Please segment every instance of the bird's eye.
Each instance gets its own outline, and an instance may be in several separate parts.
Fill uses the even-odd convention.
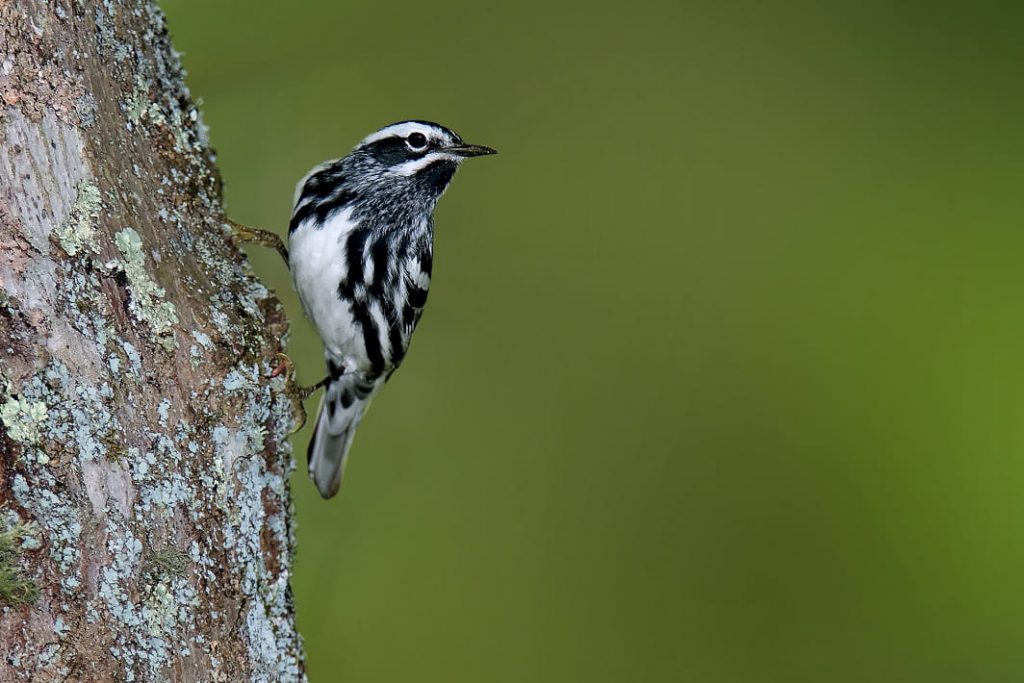
[[[414,150],[423,150],[427,145],[427,138],[423,133],[415,132],[408,136],[407,141],[408,145]]]

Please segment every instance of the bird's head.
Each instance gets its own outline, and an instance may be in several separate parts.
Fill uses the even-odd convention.
[[[289,235],[305,221],[313,219],[319,224],[346,208],[351,208],[360,219],[389,229],[410,223],[419,224],[424,217],[429,218],[437,201],[444,192],[461,162],[470,157],[496,154],[492,148],[467,144],[454,132],[438,124],[424,121],[406,121],[387,126],[365,138],[347,156],[316,166],[297,184]]]
[[[387,126],[368,136],[358,144],[351,156],[357,158],[367,171],[371,171],[380,180],[390,180],[402,185],[411,185],[422,191],[440,196],[444,191],[460,163],[467,158],[495,154],[496,150],[483,146],[467,144],[454,131],[435,123],[424,121],[404,121]]]

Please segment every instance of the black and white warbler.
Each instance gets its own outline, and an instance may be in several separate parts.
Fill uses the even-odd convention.
[[[288,261],[300,300],[324,343],[328,376],[302,395],[322,385],[325,389],[308,452],[310,476],[324,499],[337,494],[346,458],[357,426],[373,396],[401,364],[425,305],[432,271],[433,210],[463,159],[496,153],[492,148],[467,144],[452,130],[427,121],[406,121],[387,126],[365,138],[348,156],[316,166],[297,186],[286,250],[277,235],[236,225],[241,239],[276,247]]]

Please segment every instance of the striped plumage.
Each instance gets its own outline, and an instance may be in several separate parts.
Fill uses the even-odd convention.
[[[390,125],[367,137],[346,157],[317,166],[298,184],[289,233],[289,264],[300,300],[324,343],[328,377],[309,448],[309,473],[324,498],[335,495],[340,484],[344,462],[358,423],[373,396],[403,360],[426,301],[432,269],[433,209],[465,157],[494,153],[488,148],[463,144],[460,137],[444,126],[422,121],[409,121]]]

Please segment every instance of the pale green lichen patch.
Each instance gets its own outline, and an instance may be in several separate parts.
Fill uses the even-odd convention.
[[[20,557],[23,551],[40,547],[35,535],[33,524],[18,522],[13,514],[14,522],[4,516],[0,516],[0,605],[20,607],[34,603],[38,599],[39,591],[38,585],[26,575],[20,563]]]
[[[164,123],[165,119],[158,102],[151,101],[149,89],[141,76],[136,79],[135,87],[124,103],[123,108],[130,124],[136,125],[144,121],[149,121],[158,125]]]
[[[128,280],[130,293],[129,310],[136,319],[147,324],[157,336],[159,342],[166,350],[171,351],[177,346],[173,335],[175,326],[179,320],[175,306],[172,302],[164,300],[167,292],[153,281],[145,267],[145,258],[141,236],[129,226],[115,234],[115,243],[124,258],[119,265],[123,268]]]
[[[174,596],[170,588],[169,581],[164,580],[149,588],[148,595],[143,607],[143,613],[147,626],[148,636],[160,636],[166,633],[172,633],[176,625],[177,608]]]
[[[91,183],[84,181],[79,184],[77,198],[68,218],[56,231],[57,236],[61,246],[68,255],[74,256],[85,250],[95,253],[99,253],[99,247],[95,240],[96,234],[96,223],[102,207],[102,201],[99,189]]]
[[[0,417],[10,438],[15,441],[24,444],[34,444],[38,442],[40,435],[40,426],[46,421],[48,410],[45,403],[36,401],[30,401],[23,397],[8,397],[5,402],[0,408]]]

